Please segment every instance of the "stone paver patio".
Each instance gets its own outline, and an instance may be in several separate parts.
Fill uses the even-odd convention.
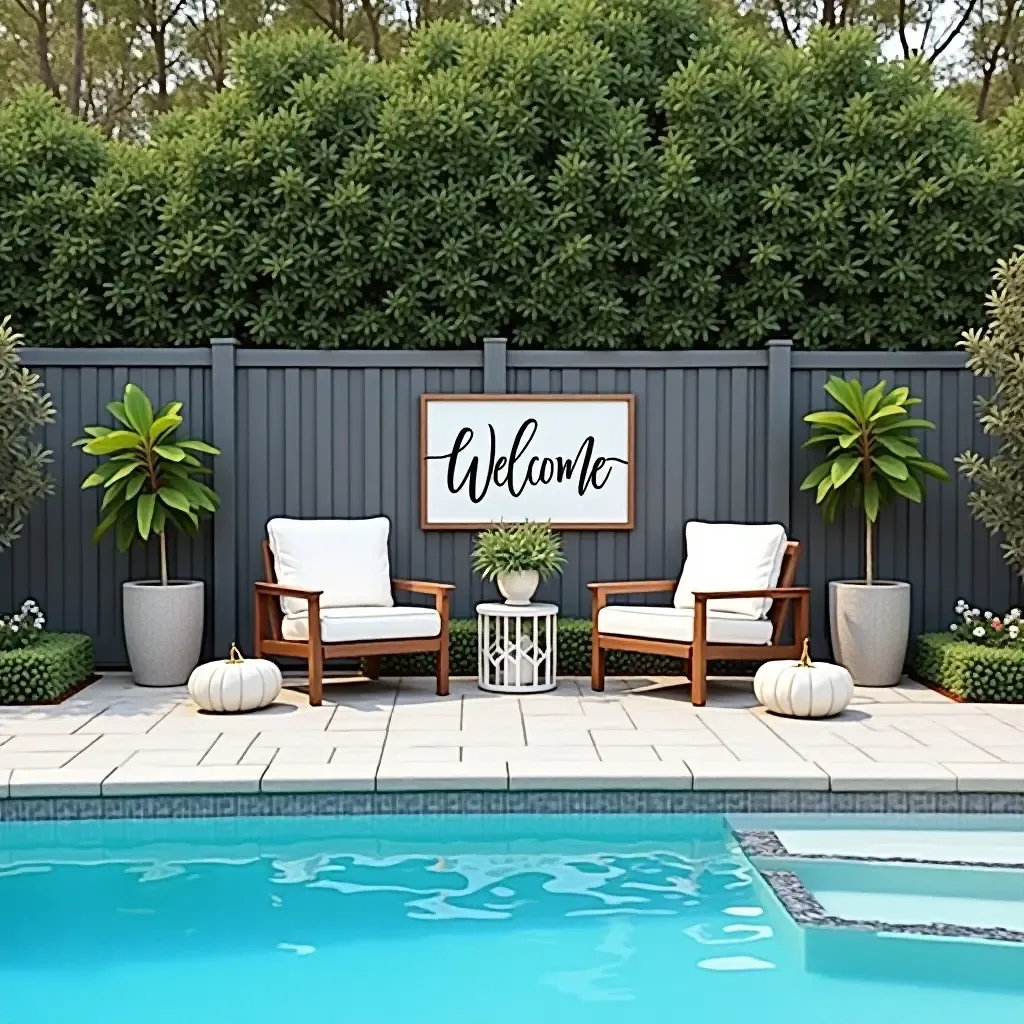
[[[756,705],[749,681],[712,681],[707,707],[692,708],[686,686],[667,679],[610,680],[605,694],[592,694],[586,680],[561,679],[557,692],[519,698],[480,692],[472,680],[454,680],[450,698],[435,698],[432,680],[418,679],[326,686],[324,706],[310,709],[300,689],[286,689],[274,706],[246,716],[213,716],[196,711],[184,689],[154,691],[137,688],[124,675],[110,674],[58,707],[0,709],[0,797],[111,796],[205,793],[479,790],[636,789],[1024,792],[1024,705],[959,705],[911,681],[886,690],[859,690],[847,712],[827,722],[772,717]]]

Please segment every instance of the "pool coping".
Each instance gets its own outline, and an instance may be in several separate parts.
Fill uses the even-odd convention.
[[[0,822],[111,819],[371,815],[544,814],[726,814],[765,813],[1024,814],[1024,794],[898,791],[853,793],[798,790],[669,791],[609,790],[352,792],[156,795],[112,797],[13,797],[0,801]]]

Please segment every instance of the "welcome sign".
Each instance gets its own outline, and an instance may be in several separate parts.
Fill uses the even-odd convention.
[[[561,529],[631,529],[633,525],[634,441],[633,395],[421,395],[420,424],[421,444],[420,493],[422,529],[480,529],[497,522],[549,521]]]

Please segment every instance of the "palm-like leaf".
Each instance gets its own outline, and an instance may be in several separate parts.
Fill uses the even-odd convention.
[[[872,529],[881,507],[897,496],[919,503],[924,497],[923,476],[945,481],[950,477],[943,467],[925,458],[920,451],[920,441],[910,431],[934,428],[930,421],[909,416],[907,410],[921,401],[910,396],[908,387],[898,387],[887,391],[884,379],[865,392],[859,381],[832,377],[824,388],[840,407],[810,413],[803,418],[812,426],[812,434],[804,443],[805,448],[829,444],[822,462],[807,474],[801,485],[802,490],[814,490],[826,522],[832,522],[843,500],[855,502],[865,514],[867,533],[868,579],[873,579]]]
[[[103,487],[102,517],[92,537],[97,541],[113,528],[119,550],[125,551],[137,540],[145,542],[155,534],[160,540],[162,576],[166,583],[165,533],[168,523],[194,537],[202,517],[215,512],[220,500],[214,491],[194,478],[211,472],[192,452],[216,456],[220,451],[201,440],[180,439],[175,436],[182,423],[180,402],[169,402],[156,413],[147,394],[131,383],[126,387],[123,401],[109,403],[107,409],[120,425],[113,428],[101,426],[85,427],[85,436],[73,443],[88,454],[107,459],[84,479],[82,488]]]

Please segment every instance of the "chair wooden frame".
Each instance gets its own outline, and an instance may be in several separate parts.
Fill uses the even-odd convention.
[[[594,691],[604,690],[606,650],[622,650],[678,657],[689,663],[692,705],[704,706],[707,697],[706,674],[707,661],[715,659],[762,661],[799,658],[809,630],[810,588],[793,586],[800,552],[799,542],[789,541],[784,552],[778,587],[758,590],[701,592],[694,594],[694,615],[693,640],[689,643],[604,633],[598,630],[598,616],[610,596],[630,594],[673,592],[679,583],[676,579],[588,584],[592,598],[592,635],[591,684]],[[768,618],[773,624],[772,640],[768,645],[715,644],[707,642],[707,602],[715,599],[769,597],[774,601]],[[792,643],[783,643],[782,637],[791,604],[795,605]]]
[[[449,695],[449,632],[451,584],[391,579],[393,590],[433,596],[441,621],[440,635],[432,637],[324,644],[320,637],[320,599],[323,592],[280,585],[277,581],[270,546],[265,539],[262,546],[265,581],[254,583],[255,622],[254,658],[270,654],[307,660],[310,706],[322,705],[324,661],[335,658],[359,658],[364,660],[365,678],[375,679],[379,677],[380,657],[385,654],[437,653],[436,692],[439,697]],[[280,597],[292,597],[307,601],[309,632],[308,640],[284,640],[281,633]]]

